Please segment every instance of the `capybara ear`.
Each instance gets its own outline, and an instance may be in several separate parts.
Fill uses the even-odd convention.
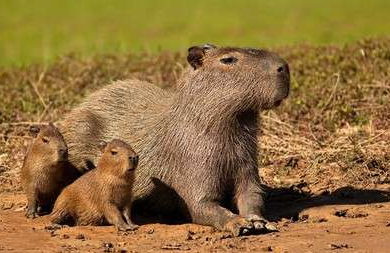
[[[49,122],[48,125],[49,127],[54,128],[55,128],[54,124],[51,122]]]
[[[31,127],[30,125],[29,131],[29,135],[32,137],[36,138],[41,129],[40,130],[40,126],[36,125],[32,125]]]
[[[187,60],[190,65],[195,69],[196,69],[202,66],[203,62],[203,58],[205,54],[205,50],[201,47],[197,46],[193,46],[188,49],[188,53]]]
[[[211,49],[215,49],[218,47],[212,44],[207,43],[203,45],[202,44],[202,49],[206,50],[206,51]]]
[[[108,144],[104,141],[100,141],[98,146],[99,150],[103,153],[104,152],[107,145]]]

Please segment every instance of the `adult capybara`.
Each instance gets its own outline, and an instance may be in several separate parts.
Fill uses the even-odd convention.
[[[236,235],[263,230],[266,223],[261,215],[263,202],[258,171],[258,149],[257,136],[259,131],[258,120],[259,111],[277,106],[288,96],[290,79],[288,64],[274,53],[264,50],[224,47],[219,48],[211,45],[190,47],[187,58],[190,65],[183,73],[177,83],[178,91],[173,94],[150,83],[137,80],[118,81],[92,94],[80,105],[67,115],[62,126],[65,139],[68,143],[71,162],[82,171],[95,166],[99,155],[95,148],[99,141],[119,138],[131,143],[142,158],[142,164],[137,172],[134,187],[134,196],[138,203],[147,204],[148,208],[159,212],[180,210],[196,223],[214,226],[219,229],[231,231]],[[231,202],[235,206],[229,210]],[[237,210],[237,215],[230,210]]]
[[[62,189],[76,179],[78,172],[67,162],[68,152],[67,145],[58,129],[51,123],[47,125],[39,125],[31,126],[29,130],[30,135],[34,138],[29,146],[26,154],[21,172],[21,181],[26,194],[28,203],[26,217],[31,218],[35,218],[38,214],[38,207],[43,212],[49,212]]]
[[[64,224],[87,225],[95,225],[112,224],[116,226],[119,230],[123,231],[136,229],[138,227],[131,220],[131,194],[134,178],[134,171],[138,164],[138,156],[129,145],[119,140],[113,140],[108,143],[102,142],[99,144],[102,154],[97,165],[97,168],[85,174],[79,178],[72,184],[65,188],[56,201],[51,218],[53,223]]]

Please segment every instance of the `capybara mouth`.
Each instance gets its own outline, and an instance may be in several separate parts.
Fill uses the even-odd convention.
[[[279,99],[274,102],[272,108],[274,108],[280,106],[285,99],[289,96],[289,90],[287,90],[287,93],[286,91],[283,97]]]
[[[278,100],[274,103],[274,107],[276,107],[280,106],[283,101],[283,99],[279,100]]]
[[[62,149],[58,150],[58,161],[60,162],[67,161],[68,159],[68,151],[65,149]]]
[[[127,172],[131,172],[135,171],[136,167],[131,167],[127,169]]]
[[[66,154],[60,156],[59,155],[58,162],[66,162],[68,159],[68,155]]]

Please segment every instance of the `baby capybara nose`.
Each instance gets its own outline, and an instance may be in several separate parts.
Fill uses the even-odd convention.
[[[58,150],[58,153],[59,157],[63,158],[67,158],[68,154],[67,149],[62,149],[62,148]]]
[[[136,167],[137,167],[139,159],[139,156],[137,155],[135,156],[129,157],[129,160],[132,162],[134,170]]]

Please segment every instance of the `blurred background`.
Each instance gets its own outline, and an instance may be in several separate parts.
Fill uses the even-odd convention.
[[[0,0],[0,66],[17,66],[35,63],[48,64],[59,55],[72,52],[85,56],[106,53],[138,52],[142,51],[153,52],[164,50],[184,50],[194,44],[208,42],[223,45],[266,47],[299,43],[322,44],[341,44],[364,37],[390,34],[390,0],[329,0],[325,1],[303,0],[275,0],[271,1],[261,0],[200,0],[194,1],[172,0],[168,1],[150,0],[112,0],[108,1],[98,0]]]

